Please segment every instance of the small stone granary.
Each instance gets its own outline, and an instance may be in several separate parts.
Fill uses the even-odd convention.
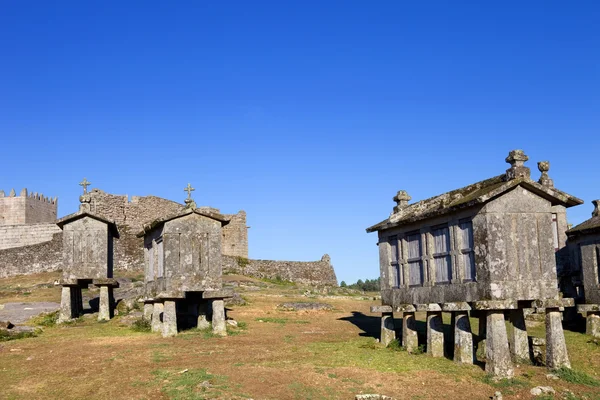
[[[145,266],[145,281],[144,318],[151,321],[152,331],[161,332],[164,337],[175,336],[179,330],[195,326],[202,329],[209,327],[208,318],[212,313],[212,329],[215,334],[226,335],[224,299],[233,296],[232,290],[224,290],[222,286],[222,268],[221,251],[222,227],[230,221],[215,209],[204,207],[198,208],[190,196],[193,189],[188,183],[186,206],[181,212],[164,217],[144,225],[144,230],[137,235],[144,238]]]
[[[568,241],[572,264],[582,277],[583,285],[583,294],[584,304],[577,304],[577,311],[586,315],[586,332],[596,338],[600,338],[600,200],[594,200],[593,203],[595,207],[591,218],[567,231]]]
[[[85,179],[80,184],[83,188],[84,192],[80,199],[80,210],[57,221],[57,225],[63,230],[63,272],[60,284],[62,288],[61,305],[59,317],[59,322],[64,322],[77,317],[83,313],[82,289],[90,284],[100,287],[99,311],[98,320],[109,320],[113,315],[114,305],[113,288],[118,287],[118,283],[113,277],[113,239],[120,237],[115,223],[95,214],[90,211],[90,203],[91,199],[86,188],[91,184]]]
[[[372,312],[382,312],[381,337],[385,345],[395,338],[393,313],[403,313],[402,343],[410,352],[418,346],[415,311],[427,312],[427,352],[436,357],[444,356],[442,312],[450,312],[454,331],[454,361],[473,364],[474,354],[469,314],[479,317],[479,338],[486,338],[486,371],[494,376],[509,377],[513,375],[512,360],[529,359],[529,345],[523,312],[524,308],[546,309],[547,366],[551,368],[570,367],[561,322],[562,307],[574,306],[573,299],[558,298],[555,252],[565,246],[566,208],[581,204],[581,200],[556,189],[548,176],[549,162],[537,163],[542,176],[537,182],[530,179],[530,169],[523,164],[529,158],[520,150],[513,150],[505,160],[511,166],[504,174],[409,205],[410,195],[400,190],[393,200],[397,203],[389,218],[368,228],[366,232],[378,232],[379,241],[382,306],[372,307]],[[512,328],[507,332],[504,313],[508,314]]]

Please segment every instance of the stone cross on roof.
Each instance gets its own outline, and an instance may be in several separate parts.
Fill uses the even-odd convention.
[[[190,185],[192,184],[188,183],[186,188],[183,190],[188,193],[188,197],[185,200],[186,207],[189,208],[195,209],[196,208],[196,204],[194,200],[191,197],[191,192],[196,190]]]
[[[191,192],[196,190],[190,185],[192,184],[188,183],[186,188],[183,190],[186,191],[188,193],[188,197],[186,198],[191,199]]]
[[[92,184],[86,180],[88,179],[84,178],[82,182],[79,183],[79,185],[83,187],[83,193],[86,194],[87,194],[87,187]]]

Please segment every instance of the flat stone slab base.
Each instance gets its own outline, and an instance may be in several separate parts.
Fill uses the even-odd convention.
[[[60,304],[52,302],[36,302],[32,303],[7,303],[0,305],[0,320],[5,321],[9,321],[16,325],[24,323],[31,318],[42,313],[54,312],[60,308]]]

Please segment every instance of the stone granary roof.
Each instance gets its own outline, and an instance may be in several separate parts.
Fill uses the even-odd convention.
[[[62,229],[65,224],[72,222],[81,218],[88,217],[92,218],[107,224],[114,238],[119,238],[119,234],[117,226],[115,222],[98,215],[85,210],[80,210],[75,213],[73,213],[57,220],[56,224]]]
[[[600,200],[593,200],[592,202],[595,207],[591,218],[574,227],[567,231],[567,235],[572,236],[576,235],[596,232],[600,232]]]
[[[580,199],[554,188],[552,180],[548,177],[549,163],[545,161],[537,163],[542,175],[538,182],[531,180],[529,169],[522,164],[529,159],[521,150],[513,150],[505,160],[512,165],[505,173],[479,182],[408,205],[410,197],[405,191],[401,190],[394,198],[397,203],[393,213],[386,219],[366,229],[367,232],[373,232],[398,226],[426,219],[440,215],[448,214],[460,209],[466,208],[485,203],[509,191],[517,186],[521,186],[550,201],[552,205],[561,205],[569,207],[584,203]]]
[[[214,209],[209,207],[203,207],[197,208],[191,207],[187,207],[178,213],[169,215],[155,220],[150,223],[144,225],[144,229],[138,233],[137,233],[136,237],[143,237],[146,233],[151,231],[169,221],[175,219],[194,213],[203,216],[216,220],[222,223],[222,227],[226,225],[230,222],[231,217],[225,216],[221,214]]]

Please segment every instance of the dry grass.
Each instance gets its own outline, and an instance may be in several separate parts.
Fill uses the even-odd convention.
[[[304,288],[270,286],[243,294],[251,301],[248,306],[234,308],[229,315],[243,324],[244,329],[225,338],[217,338],[199,331],[182,332],[176,338],[164,339],[157,334],[137,332],[120,325],[118,318],[101,324],[90,318],[68,327],[46,327],[38,337],[0,343],[0,399],[201,399],[205,398],[240,399],[352,399],[356,393],[380,393],[404,399],[448,398],[453,399],[488,399],[497,390],[502,391],[505,399],[529,398],[529,389],[539,385],[551,385],[560,393],[564,388],[590,399],[599,398],[597,387],[562,380],[547,381],[545,368],[525,366],[516,369],[518,381],[497,384],[486,379],[481,367],[458,365],[447,359],[434,359],[426,355],[413,355],[400,351],[391,351],[375,343],[380,319],[367,311],[374,302],[347,297],[318,299],[334,305],[334,311],[300,312],[277,311],[276,307],[283,299],[306,300],[301,294]],[[580,333],[566,332],[573,367],[592,376],[600,370],[600,347]],[[17,281],[0,280],[0,287],[13,286]],[[34,281],[21,280],[18,284],[25,285]]]

